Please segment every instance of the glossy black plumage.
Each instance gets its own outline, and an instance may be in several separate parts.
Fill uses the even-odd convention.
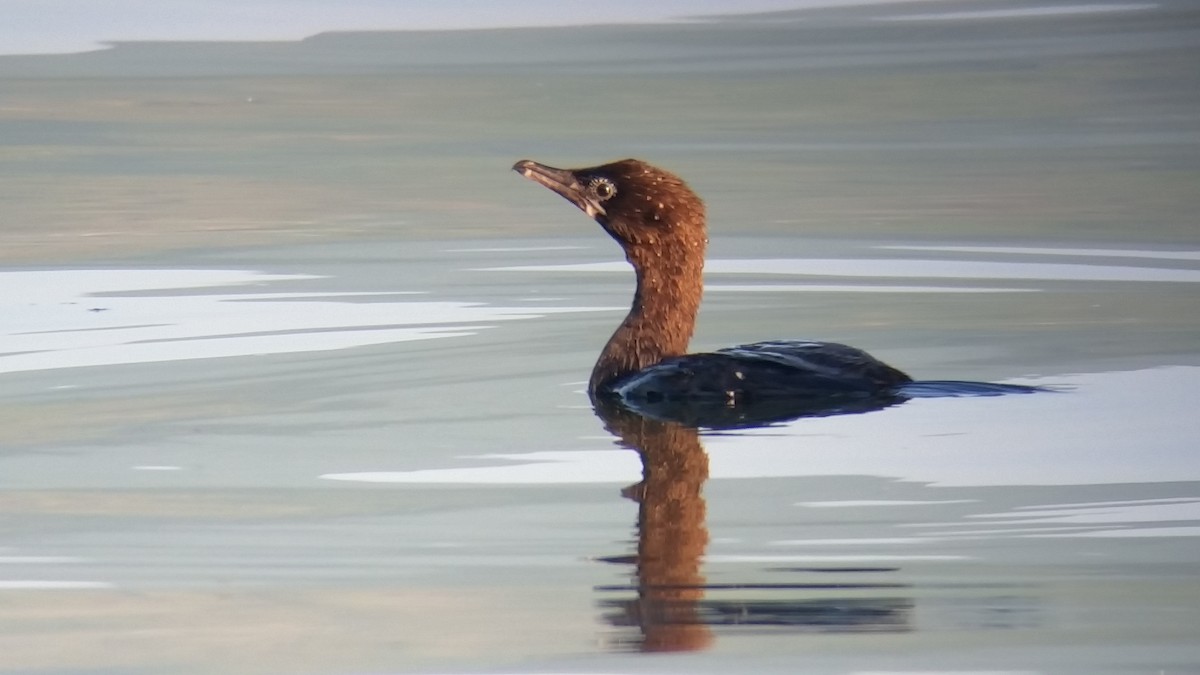
[[[857,348],[835,343],[779,340],[754,343],[727,348],[708,353],[697,353],[668,358],[659,363],[607,383],[604,389],[630,400],[689,399],[719,399],[731,404],[777,397],[808,397],[832,394],[870,394],[912,381],[910,377]]]

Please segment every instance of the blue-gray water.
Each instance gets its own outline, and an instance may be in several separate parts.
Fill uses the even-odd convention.
[[[1197,15],[1186,2],[1058,18],[881,20],[913,9],[814,10],[793,21],[428,34],[328,35],[293,45],[130,45],[90,55],[0,58],[0,198],[0,671],[28,673],[699,672],[1189,672],[1200,668],[1200,466],[1193,386],[1200,369]],[[627,305],[632,282],[612,241],[569,205],[507,170],[522,156],[562,165],[589,164],[633,154],[683,174],[710,203],[711,255],[696,350],[782,336],[834,340],[860,346],[919,377],[1049,384],[1063,391],[1032,396],[918,400],[873,413],[801,420],[765,429],[703,434],[596,418],[581,391],[595,355]],[[669,469],[643,478],[641,461],[617,436]]]

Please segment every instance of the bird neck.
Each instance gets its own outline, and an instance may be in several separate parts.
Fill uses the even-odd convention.
[[[589,385],[589,391],[595,392],[605,384],[658,363],[668,358],[685,354],[694,329],[703,288],[704,242],[702,238],[697,242],[676,246],[660,247],[647,251],[639,249],[627,250],[627,258],[634,268],[637,285],[631,308],[627,316],[608,341],[594,367]]]

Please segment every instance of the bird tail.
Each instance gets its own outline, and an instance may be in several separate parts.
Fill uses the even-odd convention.
[[[896,394],[908,398],[970,397],[979,396],[997,396],[1062,391],[1061,389],[1027,385],[1006,384],[985,382],[945,380],[926,380],[906,383],[895,387]]]

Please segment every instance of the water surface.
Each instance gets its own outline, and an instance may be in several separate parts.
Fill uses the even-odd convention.
[[[905,672],[1172,673],[1200,668],[1200,466],[1192,390],[1200,363],[1197,237],[1196,15],[1185,2],[1055,17],[1031,4],[1021,16],[957,17],[959,10],[850,7],[781,18],[671,26],[399,35],[334,35],[278,45],[126,45],[102,54],[0,59],[3,221],[0,260],[0,672]],[[785,336],[858,345],[917,376],[1051,385],[1055,393],[991,398],[921,399],[867,414],[804,419],[760,429],[705,432],[591,409],[582,391],[594,357],[622,315],[633,285],[616,247],[571,207],[506,170],[519,157],[580,164],[639,155],[683,173],[710,202],[712,251],[696,350]]]

